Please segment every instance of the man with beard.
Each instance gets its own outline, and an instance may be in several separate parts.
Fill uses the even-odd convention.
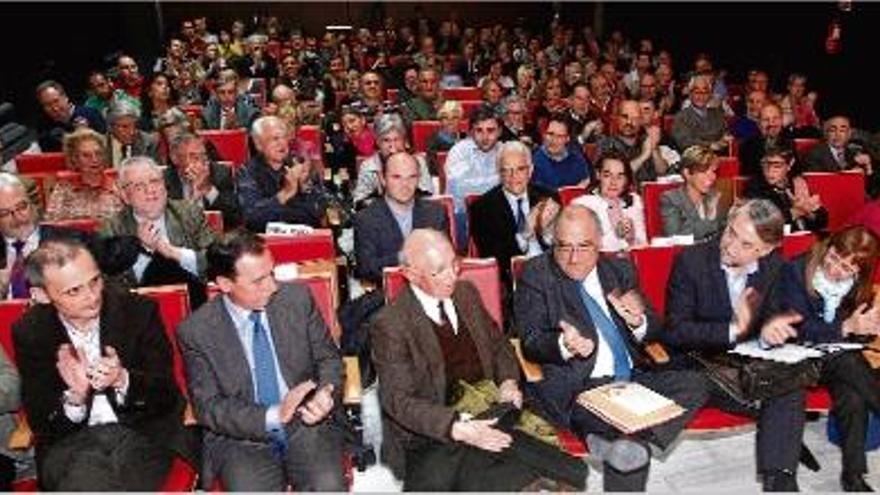
[[[657,177],[665,174],[669,165],[660,152],[659,147],[661,136],[661,130],[659,126],[645,123],[638,102],[634,100],[624,100],[619,104],[618,127],[617,135],[604,136],[598,143],[598,152],[600,156],[612,151],[619,153],[627,158],[637,185],[647,181],[654,181]]]

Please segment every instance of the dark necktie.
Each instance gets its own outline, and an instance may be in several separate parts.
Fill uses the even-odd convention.
[[[628,350],[619,329],[606,313],[602,309],[598,302],[588,294],[582,284],[578,284],[578,288],[580,293],[581,298],[594,324],[610,348],[612,353],[614,366],[614,375],[617,380],[629,380],[631,375],[631,370]]]
[[[29,288],[25,273],[25,259],[24,250],[25,241],[17,240],[12,243],[15,250],[15,259],[11,268],[10,277],[10,290],[13,298],[29,298]]]
[[[440,322],[440,326],[451,325],[447,314],[445,310],[445,306],[442,300],[438,302],[439,318]]]
[[[521,233],[525,230],[526,224],[526,218],[523,207],[524,198],[517,198],[516,225],[516,232]]]

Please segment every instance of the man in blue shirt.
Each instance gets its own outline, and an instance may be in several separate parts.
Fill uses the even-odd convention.
[[[569,130],[569,125],[565,118],[560,116],[552,116],[543,135],[543,144],[533,153],[534,173],[532,179],[533,183],[555,191],[564,186],[588,186],[592,174],[592,169],[590,164],[579,149],[569,146],[570,137]]]

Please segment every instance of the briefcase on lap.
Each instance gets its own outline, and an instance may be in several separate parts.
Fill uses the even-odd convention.
[[[820,360],[808,359],[797,363],[791,364],[724,353],[712,356],[704,356],[697,352],[693,352],[689,355],[704,367],[709,378],[735,400],[743,405],[754,407],[761,401],[817,385],[819,379],[821,364]]]

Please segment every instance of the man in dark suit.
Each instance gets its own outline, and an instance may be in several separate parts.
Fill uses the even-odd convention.
[[[874,166],[869,147],[864,140],[856,137],[860,132],[852,127],[849,118],[841,115],[830,117],[823,125],[824,141],[812,147],[804,158],[805,170],[809,172],[836,172],[848,170],[861,170],[865,175],[866,194],[872,198],[876,198],[880,193],[880,170]]]
[[[790,129],[783,127],[783,115],[781,107],[775,103],[771,102],[765,104],[760,110],[758,125],[760,133],[747,139],[740,145],[739,153],[741,165],[740,175],[746,176],[753,179],[760,178],[762,174],[762,159],[769,148],[789,149],[793,150],[793,143]],[[800,167],[794,166],[795,172],[800,173]]]
[[[649,362],[642,352],[641,344],[660,332],[659,321],[640,292],[634,268],[625,260],[600,258],[598,249],[601,241],[600,225],[595,213],[583,206],[572,205],[562,211],[556,225],[553,251],[529,260],[517,285],[514,308],[525,357],[541,365],[544,379],[536,384],[534,392],[546,414],[554,423],[572,429],[587,440],[591,454],[604,461],[604,489],[610,491],[636,491],[645,489],[650,462],[649,442],[663,449],[668,448],[706,398],[704,379],[698,373],[689,371],[656,371],[647,369]],[[581,392],[616,380],[637,382],[673,400],[687,410],[684,415],[640,433],[633,438],[620,438],[620,431],[576,403],[576,398]]]
[[[368,207],[357,213],[354,220],[355,249],[358,278],[378,284],[382,282],[382,271],[386,267],[399,265],[399,254],[405,238],[415,229],[432,228],[445,234],[449,232],[446,214],[441,206],[429,200],[417,197],[419,178],[419,166],[415,158],[407,152],[400,152],[390,156],[384,164],[380,179],[384,192],[384,200],[372,202]]]
[[[204,142],[198,136],[191,134],[181,134],[171,143],[170,158],[172,166],[165,169],[165,180],[169,198],[174,199],[186,199],[200,203],[204,210],[218,210],[222,213],[224,229],[228,230],[237,227],[241,222],[241,213],[231,168],[209,160]]]
[[[457,261],[451,243],[445,235],[431,229],[412,231],[403,247],[404,275],[410,283],[393,303],[379,313],[372,326],[373,358],[378,374],[380,403],[383,411],[383,437],[382,457],[397,477],[404,480],[404,491],[518,491],[535,478],[533,474],[505,457],[504,450],[511,446],[512,437],[493,426],[493,420],[467,419],[452,408],[453,390],[460,380],[472,384],[487,378],[499,386],[499,400],[522,408],[522,395],[518,385],[519,370],[512,348],[497,329],[473,286],[457,281]]]
[[[22,382],[23,403],[36,439],[36,452],[40,485],[45,490],[76,491],[150,491],[159,489],[168,471],[175,453],[189,455],[182,419],[184,402],[173,378],[171,348],[166,338],[157,306],[153,302],[124,290],[106,287],[95,260],[84,246],[72,240],[47,241],[27,258],[27,271],[35,304],[13,327],[13,335]]]
[[[98,262],[102,272],[109,275],[114,275],[127,269],[137,255],[137,240],[130,237],[115,237],[100,239],[96,236],[79,231],[50,225],[39,225],[40,213],[28,185],[17,176],[7,173],[0,173],[0,299],[19,298],[30,298],[24,267],[26,257],[45,241],[60,238],[74,238],[86,244]]]
[[[783,238],[784,217],[769,200],[751,200],[730,211],[727,225],[720,239],[690,247],[676,257],[667,288],[666,327],[662,340],[674,351],[700,351],[705,354],[725,352],[740,342],[754,337],[776,323],[772,320],[760,326],[757,316],[761,300],[770,292],[783,262],[778,250]],[[717,406],[737,412],[758,414],[757,451],[757,464],[765,490],[797,491],[796,474],[805,419],[804,408],[805,393],[801,390],[762,401],[759,412],[746,410],[716,386],[710,396]]]
[[[485,193],[471,206],[470,217],[472,224],[471,231],[480,257],[494,257],[498,262],[505,285],[509,290],[511,286],[510,259],[515,256],[540,254],[548,244],[547,240],[551,234],[550,225],[559,212],[558,198],[555,193],[531,182],[533,168],[531,152],[527,146],[519,141],[511,141],[502,144],[499,152],[497,168],[502,182]]]
[[[274,261],[263,240],[255,234],[242,231],[229,234],[211,247],[208,254],[212,277],[222,293],[197,311],[179,327],[179,339],[187,370],[189,389],[198,421],[205,429],[203,457],[203,487],[209,487],[218,475],[226,490],[280,492],[292,483],[298,491],[345,491],[342,469],[342,435],[338,415],[341,403],[342,363],[339,353],[307,288],[294,284],[278,284],[273,277]]]
[[[119,176],[119,184],[126,206],[115,216],[106,220],[102,226],[100,233],[103,237],[122,236],[136,237],[140,242],[141,250],[122,278],[124,282],[132,286],[148,286],[181,283],[188,284],[193,307],[198,307],[205,299],[205,273],[206,269],[205,250],[216,238],[215,231],[208,226],[202,208],[197,204],[179,200],[168,200],[162,170],[151,158],[140,156],[124,161]]]
[[[206,129],[237,129],[243,127],[249,129],[254,121],[259,115],[259,109],[255,108],[250,99],[246,95],[238,93],[238,80],[233,70],[232,74],[221,75],[221,79],[215,90],[215,94],[209,100],[202,113],[202,120]]]
[[[107,131],[104,119],[99,112],[89,107],[76,105],[71,102],[64,89],[57,81],[47,80],[37,86],[35,93],[44,113],[38,128],[40,149],[44,152],[62,151],[62,141],[64,134],[72,132],[79,127],[88,127],[102,134]]]
[[[116,169],[126,159],[136,156],[147,156],[158,162],[158,140],[152,135],[137,128],[141,115],[141,110],[128,100],[114,100],[109,107],[107,118],[109,126],[108,141],[108,149],[110,156],[110,162]]]

